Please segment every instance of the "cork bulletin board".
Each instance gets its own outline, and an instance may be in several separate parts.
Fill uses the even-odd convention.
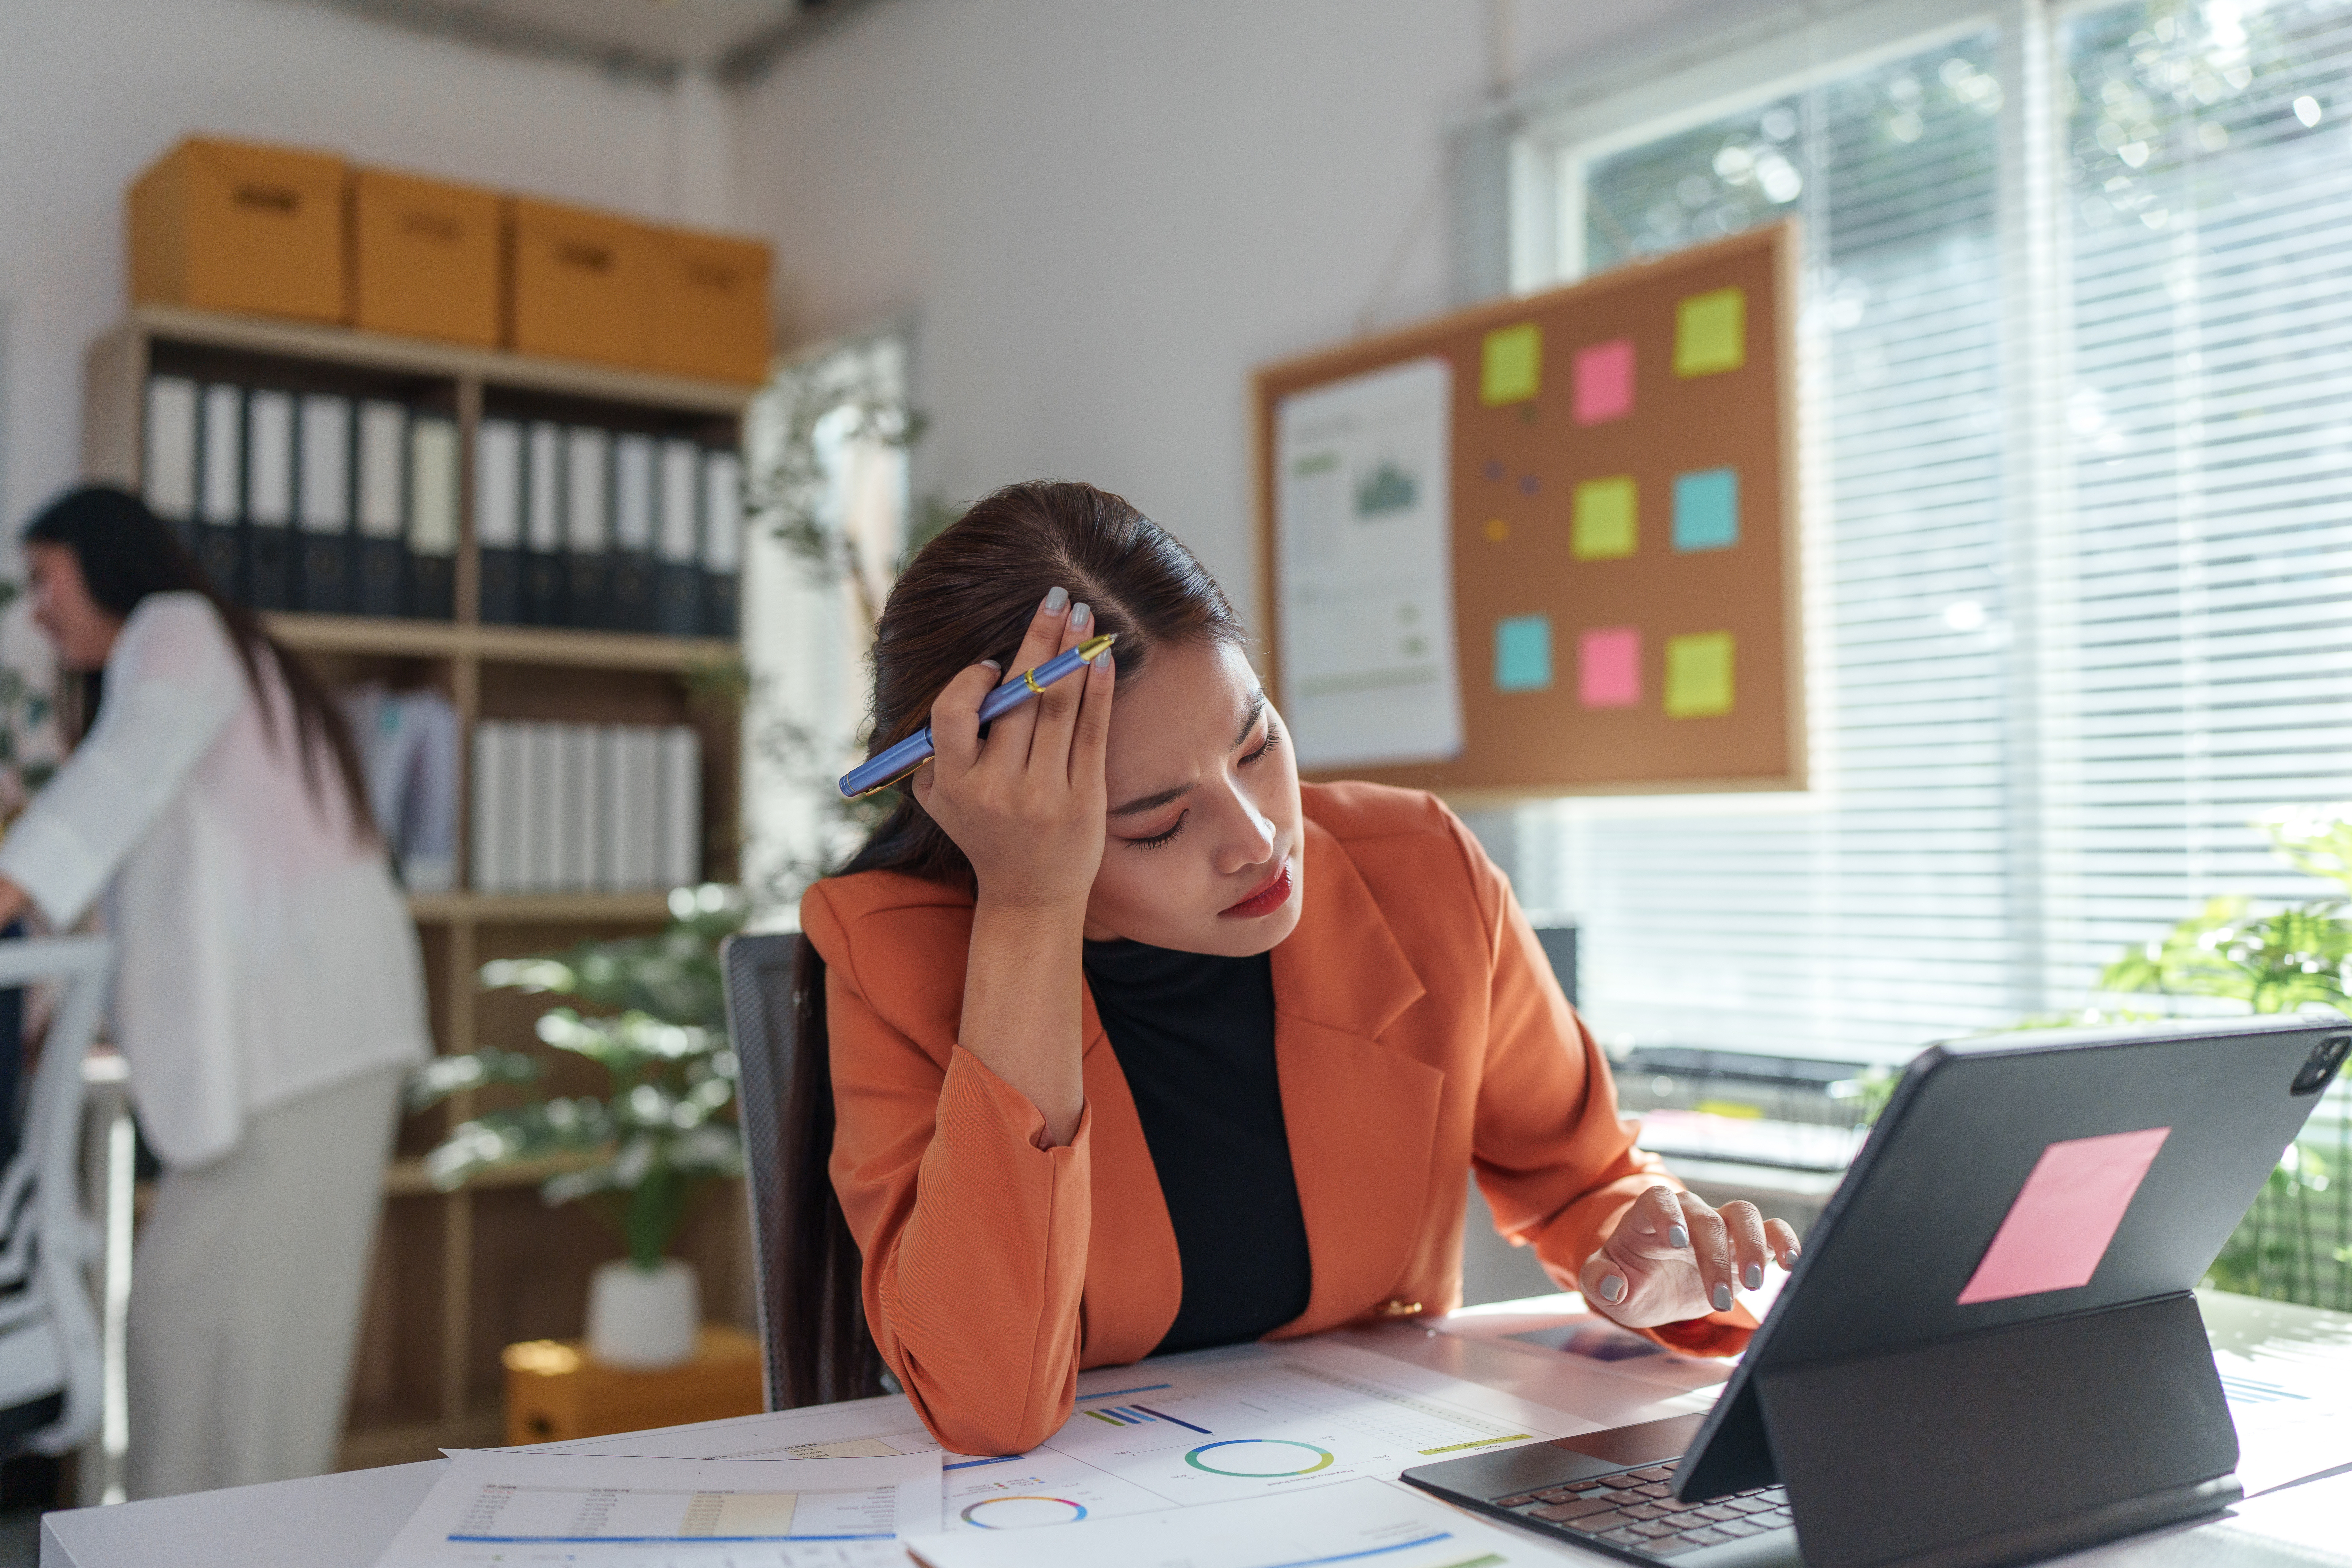
[[[1307,777],[1356,777],[1433,790],[1470,804],[1553,795],[1804,788],[1806,778],[1792,426],[1794,229],[1786,224],[1537,296],[1494,304],[1258,372],[1255,380],[1259,534],[1269,676]]]

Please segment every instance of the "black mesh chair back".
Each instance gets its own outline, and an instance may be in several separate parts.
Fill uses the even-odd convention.
[[[800,937],[795,933],[734,935],[721,944],[721,959],[730,1039],[739,1061],[739,1116],[746,1159],[746,1180],[763,1365],[766,1409],[785,1409],[777,1338],[786,1252],[783,1206],[785,1173],[797,1129],[785,1127],[785,1097],[796,1040],[792,1002],[793,970]]]

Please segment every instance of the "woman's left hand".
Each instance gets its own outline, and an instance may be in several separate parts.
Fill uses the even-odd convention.
[[[1731,1308],[1739,1291],[1760,1289],[1768,1264],[1792,1268],[1801,1248],[1793,1231],[1783,1220],[1764,1220],[1753,1204],[1736,1200],[1717,1210],[1691,1194],[1658,1184],[1643,1193],[1581,1270],[1578,1286],[1592,1309],[1627,1327],[1648,1328],[1699,1318]]]

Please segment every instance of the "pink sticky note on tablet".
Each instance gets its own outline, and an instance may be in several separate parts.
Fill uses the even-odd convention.
[[[2089,1283],[2169,1129],[2159,1128],[2053,1142],[2043,1150],[1958,1301],[1971,1304],[2078,1287]]]

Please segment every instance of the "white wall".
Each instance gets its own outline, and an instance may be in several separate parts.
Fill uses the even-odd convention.
[[[134,176],[177,137],[194,130],[337,150],[354,159],[651,215],[711,219],[709,171],[725,153],[680,154],[723,139],[707,99],[610,79],[577,66],[533,61],[367,23],[333,10],[272,0],[0,0],[0,304],[9,308],[7,372],[0,414],[0,522],[10,534],[34,505],[79,475],[80,352],[124,307],[121,193]]]
[[[917,486],[967,499],[1024,476],[1080,477],[1122,492],[1184,538],[1254,613],[1248,376],[1253,366],[1345,339],[1402,242],[1412,241],[1381,323],[1394,326],[1449,303],[1447,209],[1435,189],[1448,132],[1489,81],[1488,6],[1470,0],[887,0],[778,68],[752,91],[741,120],[740,216],[777,242],[785,331],[810,340],[908,311],[915,320],[915,396],[934,420],[917,463]],[[1748,8],[1724,0],[1649,0],[1638,6],[1571,0],[1519,0],[1514,60],[1522,71],[1546,73],[1643,36]]]

